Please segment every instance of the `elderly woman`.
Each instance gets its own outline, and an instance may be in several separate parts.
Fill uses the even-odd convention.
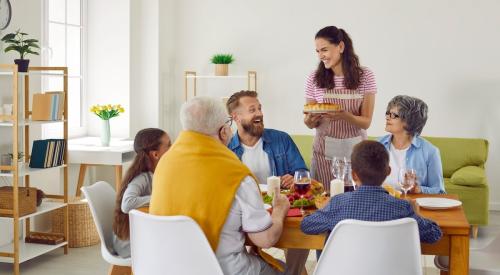
[[[389,152],[391,172],[384,183],[398,187],[398,175],[400,170],[404,168],[410,168],[415,170],[417,178],[417,184],[408,192],[413,193],[445,193],[442,172],[442,167],[439,150],[429,142],[420,136],[427,119],[428,105],[418,98],[402,95],[393,98],[388,104],[385,115],[386,121],[386,125],[385,130],[391,134],[381,137],[379,142],[383,144]]]

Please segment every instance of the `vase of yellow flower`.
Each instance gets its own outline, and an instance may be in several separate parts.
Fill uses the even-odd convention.
[[[93,105],[90,110],[94,114],[101,118],[102,122],[101,127],[101,146],[109,146],[111,137],[110,132],[110,125],[109,120],[112,118],[117,116],[125,111],[123,107],[120,104],[116,105],[107,104],[109,105]]]

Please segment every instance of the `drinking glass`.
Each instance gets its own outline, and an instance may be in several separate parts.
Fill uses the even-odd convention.
[[[350,161],[346,161],[344,167],[344,192],[348,192],[355,191],[356,189],[356,184],[352,176],[352,168],[351,163]]]
[[[301,207],[300,211],[302,215],[304,215],[303,204],[304,195],[309,191],[311,183],[311,180],[309,171],[305,170],[297,170],[294,175],[294,188],[296,192],[300,195],[301,201]]]
[[[402,189],[404,193],[404,197],[406,198],[407,196],[407,192],[412,189],[415,184],[416,180],[416,173],[414,169],[408,168],[401,168],[398,175],[398,182]]]
[[[338,179],[343,180],[344,178],[345,173],[344,169],[346,161],[345,157],[343,158],[338,157],[334,157],[332,161],[332,168],[331,166],[332,173],[335,179]]]

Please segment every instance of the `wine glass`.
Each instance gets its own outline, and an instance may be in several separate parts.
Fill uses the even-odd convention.
[[[344,167],[344,192],[348,192],[355,191],[356,189],[356,184],[352,176],[352,168],[351,163],[350,161],[346,161]]]
[[[398,175],[398,182],[402,189],[404,193],[404,197],[406,198],[407,196],[407,192],[412,189],[415,184],[416,180],[416,173],[414,169],[408,168],[401,168]]]
[[[332,168],[332,173],[335,179],[345,180],[344,179],[345,172],[344,169],[346,161],[345,157],[343,158],[338,157],[334,157],[332,161],[332,165],[331,170]]]
[[[300,211],[303,216],[304,214],[303,206],[304,202],[303,199],[305,194],[309,191],[311,183],[311,180],[309,171],[300,169],[302,170],[297,170],[294,175],[294,190],[300,195],[301,201],[301,207]]]

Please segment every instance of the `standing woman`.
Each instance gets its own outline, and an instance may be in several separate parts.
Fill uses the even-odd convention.
[[[362,140],[366,139],[366,130],[371,124],[377,88],[373,72],[365,67],[361,67],[358,57],[355,53],[351,39],[345,31],[334,26],[328,26],[318,31],[315,37],[316,51],[320,60],[318,67],[307,79],[305,96],[307,103],[331,103],[340,105],[342,110],[325,114],[313,114],[309,113],[305,115],[304,122],[310,129],[317,128],[313,146],[312,176],[328,187],[333,177],[331,170],[331,159],[335,156],[345,156],[349,158],[353,146]]]
[[[137,133],[134,140],[134,149],[136,155],[122,183],[121,188],[116,199],[115,211],[113,225],[113,247],[115,252],[121,257],[125,258],[130,257],[129,224],[129,211],[149,204],[152,190],[152,177],[157,164],[161,157],[171,146],[171,142],[167,133],[160,129],[154,128],[146,128]]]

